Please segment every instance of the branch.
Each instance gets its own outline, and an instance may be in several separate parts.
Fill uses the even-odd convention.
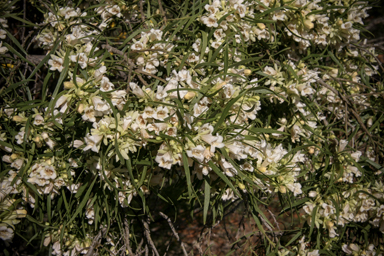
[[[150,235],[150,231],[148,223],[142,219],[142,222],[144,226],[144,230],[146,238],[148,242],[156,256],[160,256],[152,240]],[[146,247],[146,256],[147,254],[147,245]]]
[[[171,220],[168,216],[161,212],[160,211],[160,215],[165,219],[166,219],[173,233],[177,240],[180,244],[182,248],[183,252],[184,255],[187,256],[188,256],[188,255],[185,248],[184,243],[180,240],[179,236],[174,227]]]
[[[88,250],[87,254],[84,256],[90,256],[94,255],[94,252],[93,251],[100,242],[100,241],[102,237],[105,233],[107,229],[108,228],[105,228],[99,231],[99,232],[94,238],[91,245]]]
[[[166,84],[167,82],[167,81],[157,76],[147,72],[137,69],[136,68],[135,72],[145,75],[147,75],[159,80]]]
[[[319,83],[333,92],[337,95],[339,95],[340,98],[349,105],[351,106],[351,108],[350,110],[364,131],[369,137],[372,141],[377,143],[378,145],[382,146],[381,143],[378,142],[374,140],[373,139],[371,134],[366,127],[362,121],[359,115],[355,110],[355,106],[341,93],[326,83],[321,79],[317,79],[317,83],[318,81]]]
[[[134,255],[131,247],[130,246],[129,235],[130,237],[129,226],[128,222],[125,218],[124,222],[125,228],[124,232],[125,248],[128,250],[129,254],[130,255]]]

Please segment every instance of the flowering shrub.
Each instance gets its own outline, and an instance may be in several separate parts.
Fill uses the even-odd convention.
[[[180,240],[172,223],[184,210],[193,214],[201,208],[203,222],[208,229],[220,221],[234,202],[244,202],[245,217],[252,218],[257,229],[244,237],[261,236],[261,244],[245,247],[237,241],[232,245],[262,255],[337,255],[341,252],[350,255],[379,255],[383,251],[384,215],[383,154],[383,85],[377,74],[383,70],[374,47],[367,47],[362,33],[369,2],[295,0],[291,1],[255,0],[187,1],[176,4],[170,1],[79,1],[50,3],[44,0],[31,4],[45,16],[39,25],[17,16],[14,2],[2,2],[0,55],[2,80],[0,145],[1,151],[0,237],[4,255],[8,255],[13,238],[20,237],[40,252],[56,255],[100,254],[105,255],[146,255],[150,250],[156,255],[169,250],[150,234],[150,226],[156,225],[155,219],[166,218],[180,246],[177,253],[186,255],[193,251]],[[303,221],[294,229],[281,229],[274,215],[291,216],[297,213]],[[8,19],[17,20],[25,25],[19,40],[8,29]],[[274,222],[267,218],[265,211],[277,199],[279,207],[272,214]],[[209,245],[200,240],[199,254],[209,254]],[[29,53],[33,44],[45,55],[37,56]]]

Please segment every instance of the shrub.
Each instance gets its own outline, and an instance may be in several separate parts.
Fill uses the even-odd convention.
[[[4,255],[11,253],[12,239],[17,239],[20,251],[59,255],[135,255],[168,253],[190,255],[195,250],[181,241],[173,222],[198,217],[205,225],[196,246],[198,254],[209,254],[209,233],[238,201],[242,203],[244,217],[253,219],[256,228],[232,244],[231,253],[251,253],[263,255],[311,255],[330,254],[376,255],[383,251],[384,214],[383,157],[383,85],[379,74],[383,69],[374,48],[366,44],[364,24],[370,2],[305,0],[277,1],[268,0],[154,1],[59,1],[39,0],[27,4],[45,17],[33,24],[27,16],[26,3],[2,1],[0,39],[1,83],[0,146],[2,151],[0,209],[0,237]],[[292,219],[297,214],[302,221],[291,229],[281,227],[276,219],[277,215]],[[16,35],[9,27],[8,20],[20,25]],[[164,237],[153,237],[155,227],[161,228]],[[253,237],[259,237],[258,243],[245,243]],[[176,237],[165,241],[168,233]]]

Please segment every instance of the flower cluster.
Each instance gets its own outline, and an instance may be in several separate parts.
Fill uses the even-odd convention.
[[[185,10],[191,7],[191,15],[176,21],[165,19],[169,13],[147,7],[112,0],[99,1],[91,5],[56,7],[48,11],[34,42],[49,54],[48,69],[41,96],[26,104],[7,100],[1,115],[0,149],[6,170],[0,177],[0,209],[14,209],[6,215],[0,215],[0,237],[7,242],[13,238],[14,225],[32,208],[42,216],[40,226],[44,226],[44,247],[52,246],[52,255],[87,254],[92,242],[101,239],[96,230],[107,230],[105,249],[112,255],[118,255],[117,244],[121,241],[122,216],[140,216],[152,211],[146,203],[153,197],[172,203],[186,198],[204,202],[204,215],[209,210],[223,216],[224,205],[238,199],[279,196],[291,205],[302,208],[302,215],[310,229],[325,230],[324,243],[310,247],[311,235],[303,232],[292,248],[279,248],[279,255],[287,255],[290,251],[305,255],[320,255],[318,248],[337,250],[336,240],[347,226],[369,225],[374,230],[384,233],[384,190],[381,171],[372,172],[373,168],[380,169],[380,155],[375,153],[382,145],[373,138],[379,138],[381,117],[373,106],[378,99],[379,84],[370,84],[369,77],[378,73],[378,65],[374,48],[365,49],[360,41],[360,29],[368,9],[366,2],[297,0],[293,1],[213,0],[199,7],[184,5]],[[345,241],[342,250],[348,254],[357,254],[364,246]],[[255,202],[250,201],[252,215],[266,223]],[[366,251],[373,255],[377,251],[372,243]],[[0,29],[0,38],[4,39],[7,31]],[[52,216],[51,204],[59,206]],[[0,54],[5,54],[6,49],[0,43]],[[17,205],[15,198],[19,198],[23,208]],[[6,28],[6,21],[1,19],[1,27]],[[145,15],[154,14],[146,20]],[[56,79],[53,86],[51,76]]]

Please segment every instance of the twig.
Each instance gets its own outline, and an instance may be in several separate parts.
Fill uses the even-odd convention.
[[[184,243],[181,241],[179,236],[174,227],[170,218],[166,215],[164,213],[160,212],[160,215],[165,219],[166,219],[174,235],[182,248],[184,255],[186,256],[188,255],[186,251]]]
[[[382,65],[381,66],[381,61],[372,53],[366,49],[365,49],[359,45],[360,46],[359,49],[364,51],[366,52],[373,57],[374,57],[380,67],[381,67],[382,71],[384,71],[384,69]],[[364,55],[363,57],[365,58]]]
[[[123,56],[125,61],[127,62],[129,66],[134,66],[134,62],[130,59],[127,57],[127,53],[125,53],[107,44],[104,44],[100,46],[103,47],[101,48],[108,50],[108,51],[118,55]]]
[[[370,30],[372,29],[377,25],[381,23],[384,23],[384,18],[379,18],[375,19],[369,22],[369,23],[365,28],[365,29]]]
[[[131,247],[130,246],[129,235],[130,237],[129,226],[128,222],[125,218],[124,222],[125,228],[124,232],[125,248],[128,250],[129,254],[130,255],[134,255]]]
[[[158,0],[159,7],[160,11],[163,16],[164,22],[166,25],[167,21],[166,15],[162,6],[161,0]]]
[[[103,229],[99,231],[99,232],[95,237],[92,242],[91,246],[90,246],[86,255],[84,256],[90,256],[94,255],[94,252],[93,251],[97,245],[98,244],[99,244],[102,237],[105,233],[107,229],[105,228],[103,228]]]
[[[372,89],[367,86],[363,84],[357,82],[351,81],[353,80],[343,79],[345,78],[332,77],[334,80],[347,82],[350,83],[355,84],[368,89]]]
[[[147,72],[137,69],[136,68],[135,72],[145,75],[147,75],[159,80],[166,84],[167,82],[167,81],[157,76]]]
[[[141,19],[144,27],[147,28],[146,24],[145,23],[145,18],[143,8],[143,0],[140,0],[140,7]]]
[[[378,95],[384,96],[384,92],[375,92],[371,93],[367,93],[355,94],[348,95],[345,97],[350,98],[352,98],[358,96],[366,96],[375,95],[380,96]]]
[[[146,238],[148,242],[156,256],[160,256],[152,240],[150,235],[150,231],[148,223],[143,219],[142,218],[142,222],[144,226],[144,230]],[[146,246],[146,251],[147,251],[147,247]],[[147,252],[146,253],[147,256]]]
[[[27,14],[26,7],[26,0],[24,0],[23,3],[23,19],[26,20],[26,12]],[[24,43],[25,35],[26,28],[24,25],[22,28],[21,42]]]
[[[140,74],[137,74],[138,77],[141,82],[146,86],[148,86],[148,84],[143,78]]]
[[[268,209],[266,210],[269,212],[273,219],[279,231],[281,231],[281,230],[277,221],[274,214]]]
[[[333,92],[337,95],[339,95],[340,98],[349,105],[351,106],[351,109],[350,109],[352,113],[355,117],[358,122],[363,129],[366,134],[368,135],[371,140],[381,146],[382,146],[381,143],[378,142],[374,140],[373,139],[371,134],[366,127],[362,121],[359,115],[355,110],[355,106],[341,93],[326,83],[321,79],[317,79],[317,83],[318,81],[319,83]]]

